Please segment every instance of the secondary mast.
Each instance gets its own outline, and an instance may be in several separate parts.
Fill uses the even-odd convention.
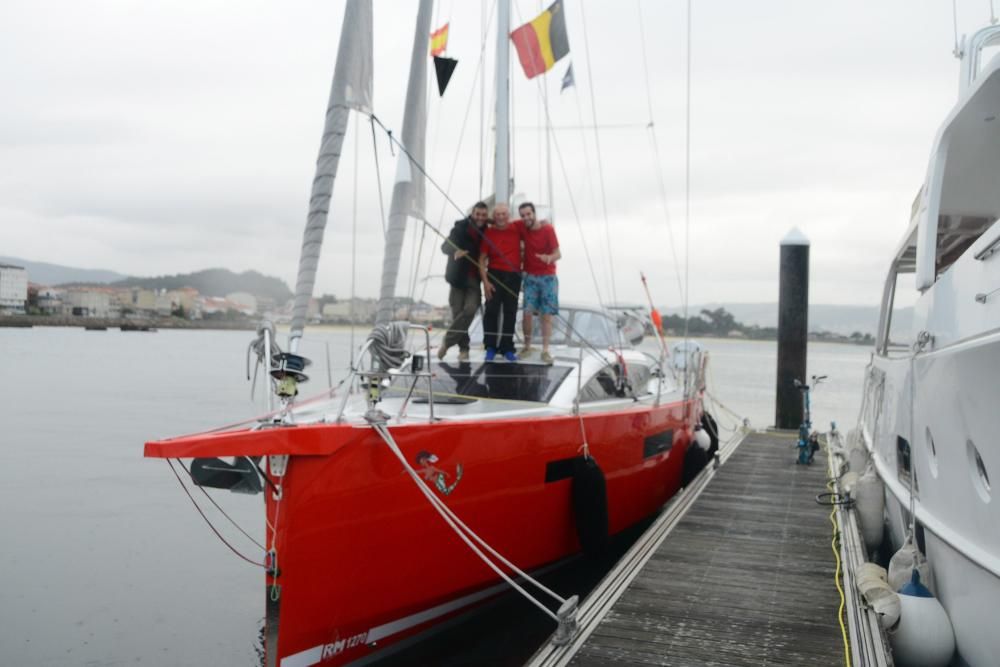
[[[429,35],[433,5],[432,0],[420,0],[412,49],[409,76],[407,87],[401,140],[405,151],[399,152],[396,179],[392,194],[386,238],[379,300],[376,315],[376,326],[387,324],[394,319],[396,301],[395,292],[407,221],[411,216],[424,221],[425,180],[422,169],[425,160],[427,92],[426,88]]]
[[[510,151],[509,128],[509,59],[510,5],[509,0],[498,0],[497,7],[496,84],[497,84],[495,117],[496,133],[495,168],[495,203],[509,204],[510,194],[510,170],[509,155]]]

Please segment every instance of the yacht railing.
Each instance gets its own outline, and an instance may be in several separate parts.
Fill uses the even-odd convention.
[[[408,373],[395,373],[390,377],[412,377],[413,381],[408,392],[396,417],[401,420],[405,415],[405,411],[418,381],[422,378],[426,378],[428,385],[428,418],[431,423],[435,420],[434,407],[433,374],[431,370],[431,354],[430,329],[424,326],[407,323],[407,331],[415,330],[424,332],[425,344],[425,353],[423,369],[419,370],[415,366],[411,366],[412,371]],[[352,367],[345,384],[347,388],[342,397],[334,423],[342,423],[344,413],[354,382],[356,378],[366,378],[371,382],[378,382],[391,376],[382,371],[362,370],[361,365],[365,355],[371,348],[373,341],[369,337],[362,346],[357,357],[359,361],[357,366]]]
[[[979,30],[969,40],[963,40],[963,44],[958,55],[961,59],[960,94],[964,94],[972,85],[978,77],[981,70],[983,50],[992,46],[1000,46],[1000,25],[992,25]]]

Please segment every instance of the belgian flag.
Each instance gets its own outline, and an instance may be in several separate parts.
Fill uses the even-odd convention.
[[[530,79],[551,69],[557,61],[569,53],[569,48],[562,0],[556,0],[548,9],[531,21],[514,30],[510,36],[513,42],[526,77]]]

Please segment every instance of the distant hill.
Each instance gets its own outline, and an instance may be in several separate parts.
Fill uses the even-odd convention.
[[[808,320],[809,330],[813,332],[826,331],[847,336],[855,332],[875,334],[878,322],[879,306],[816,304],[810,304]],[[697,315],[703,309],[713,310],[720,307],[731,313],[737,321],[747,325],[756,325],[762,327],[777,327],[777,303],[709,303],[689,306],[689,315]],[[908,328],[912,317],[912,307],[898,310],[894,317],[901,327]],[[663,312],[667,314],[678,314],[683,310],[678,308],[666,308]]]
[[[226,269],[216,268],[191,273],[154,277],[130,277],[114,282],[111,286],[130,287],[139,287],[149,289],[177,289],[185,287],[194,287],[201,295],[221,297],[234,292],[247,292],[256,296],[270,298],[281,304],[292,298],[293,293],[281,279],[264,275],[255,271],[246,271],[238,274]]]
[[[69,283],[107,284],[124,279],[125,275],[108,270],[75,268],[42,262],[31,261],[13,257],[0,256],[0,263],[24,267],[27,271],[29,282],[50,286]]]

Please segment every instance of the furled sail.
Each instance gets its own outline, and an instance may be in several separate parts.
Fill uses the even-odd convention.
[[[424,220],[425,179],[421,169],[425,158],[426,110],[428,46],[433,0],[421,0],[418,10],[407,90],[401,141],[407,152],[400,152],[396,178],[393,190],[386,236],[379,302],[376,315],[376,326],[392,321],[395,308],[395,291],[407,219],[411,216],[420,220]]]
[[[312,189],[307,220],[302,244],[289,342],[290,349],[294,352],[303,333],[316,276],[316,272],[331,200],[333,187],[345,135],[350,109],[369,114],[372,108],[373,34],[372,0],[347,0],[335,69]]]

